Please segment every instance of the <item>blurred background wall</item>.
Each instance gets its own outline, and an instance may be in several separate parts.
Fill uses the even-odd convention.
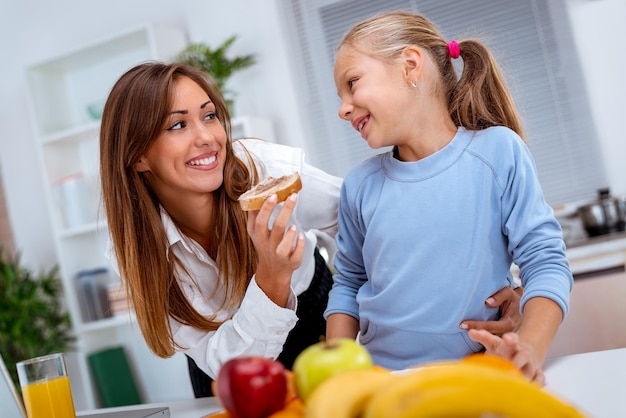
[[[43,61],[146,22],[169,24],[183,27],[190,41],[201,41],[217,45],[234,33],[240,37],[232,48],[232,54],[256,53],[258,60],[257,65],[233,76],[232,85],[238,93],[236,114],[269,117],[274,123],[276,141],[307,148],[303,125],[308,111],[297,101],[299,88],[295,80],[295,67],[290,59],[281,0],[230,0],[226,1],[184,0],[174,3],[162,0],[111,0],[104,2],[61,0],[53,2],[30,0],[0,0],[0,127],[0,169],[9,224],[15,248],[22,253],[22,262],[34,269],[47,268],[56,263],[49,217],[44,199],[42,180],[26,99],[25,67]],[[577,43],[610,186],[615,193],[626,193],[626,178],[623,159],[626,153],[622,124],[626,84],[623,74],[626,59],[621,46],[625,37],[626,0],[565,0]]]

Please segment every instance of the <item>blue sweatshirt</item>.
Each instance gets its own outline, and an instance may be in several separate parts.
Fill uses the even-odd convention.
[[[336,238],[338,249],[335,259],[336,274],[325,314],[342,313],[358,318],[360,325],[360,342],[369,350],[376,364],[392,369],[401,369],[435,360],[456,359],[483,349],[458,327],[462,320],[493,320],[499,318],[499,309],[485,306],[486,298],[510,283],[512,261],[519,266],[524,292],[522,307],[531,298],[539,296],[553,300],[567,313],[573,280],[566,257],[561,228],[544,198],[530,151],[517,134],[505,127],[494,127],[479,131],[470,131],[460,128],[451,142],[433,155],[416,162],[400,162],[389,152],[374,157],[353,168],[344,179],[339,206],[339,230]]]

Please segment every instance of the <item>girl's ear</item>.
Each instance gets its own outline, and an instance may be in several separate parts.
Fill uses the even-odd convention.
[[[423,53],[421,49],[413,45],[408,45],[410,46],[405,47],[401,53],[401,58],[403,62],[404,68],[404,75],[408,84],[412,81],[415,82],[419,77],[421,73],[423,65]]]

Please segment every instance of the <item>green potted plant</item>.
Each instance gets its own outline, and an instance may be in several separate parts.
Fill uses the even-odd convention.
[[[58,265],[46,272],[42,271],[36,277],[27,269],[20,265],[19,254],[11,255],[0,247],[0,352],[17,387],[19,386],[15,364],[19,361],[56,352],[65,352],[72,349],[75,338],[72,332],[70,316],[64,311],[61,296],[61,284],[58,272]]]
[[[214,49],[205,43],[201,42],[190,44],[178,54],[175,60],[182,63],[189,65],[202,71],[212,77],[218,85],[232,113],[232,106],[234,99],[235,93],[227,88],[227,80],[236,72],[252,66],[256,63],[256,58],[254,54],[231,57],[227,57],[227,52],[237,38],[236,34],[227,39],[220,45]]]

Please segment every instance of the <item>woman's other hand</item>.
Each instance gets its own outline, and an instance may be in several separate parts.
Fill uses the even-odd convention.
[[[255,276],[257,284],[273,302],[280,306],[286,306],[291,290],[291,278],[293,271],[301,265],[305,245],[304,236],[298,232],[295,226],[289,226],[289,222],[297,201],[297,197],[294,193],[287,199],[275,218],[271,228],[269,224],[271,216],[277,204],[276,195],[269,196],[259,211],[253,211],[249,213],[247,228],[258,255],[258,264]]]
[[[501,289],[486,300],[485,304],[490,307],[500,307],[500,319],[496,321],[483,321],[465,320],[459,325],[463,329],[482,329],[488,331],[493,334],[500,336],[508,332],[514,332],[518,330],[520,326],[522,318],[520,312],[520,305],[521,295],[524,289],[521,287],[514,289],[508,286]]]

